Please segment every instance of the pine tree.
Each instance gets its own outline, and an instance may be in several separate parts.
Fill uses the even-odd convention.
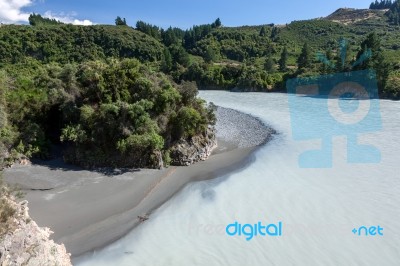
[[[382,53],[383,52],[380,52],[375,59],[374,66],[374,68],[377,74],[378,87],[382,90],[386,87],[387,81],[389,77],[389,74],[391,67],[386,61]]]
[[[351,69],[350,62],[351,64],[351,48],[349,43],[345,39],[341,39],[339,42],[339,47],[338,52],[335,58],[336,63],[335,64],[336,71],[341,72],[346,71],[350,71]]]
[[[299,71],[300,70],[302,70],[311,66],[311,51],[307,43],[304,43],[300,56],[299,55],[297,62]]]
[[[29,19],[29,23],[31,26],[46,25],[52,25],[63,24],[63,23],[54,19],[45,18],[38,14],[33,13],[33,14],[30,15],[28,21]]]
[[[216,21],[211,24],[211,28],[217,28],[221,27],[222,24],[220,19],[218,18],[215,20]]]
[[[215,22],[215,24],[216,28],[222,27],[221,26],[222,24],[220,18],[217,18]]]
[[[381,52],[381,47],[380,41],[378,35],[374,32],[369,34],[366,38],[361,44],[361,48],[356,57],[358,62],[359,61],[360,61],[360,65],[356,68],[361,69],[373,68],[374,66],[374,62],[376,62],[378,57]],[[371,58],[367,58],[364,60],[362,60],[362,56],[369,50],[371,50],[372,54]]]
[[[161,68],[164,72],[168,73],[172,69],[173,63],[171,54],[168,48],[165,48],[163,52],[163,56],[162,61]]]
[[[270,39],[271,37],[271,39],[274,43],[277,39],[277,38],[279,31],[278,27],[274,26],[272,29]]]
[[[285,46],[281,54],[280,58],[278,62],[279,66],[279,71],[284,72],[287,70],[287,66],[288,52],[286,46]]]
[[[395,25],[400,25],[400,0],[398,0],[390,4],[390,9],[387,16],[388,16],[390,22]]]
[[[116,20],[115,18],[115,24],[118,26],[122,26],[120,25],[125,26],[127,25],[126,20],[125,18],[121,19],[121,17],[117,16]]]
[[[376,71],[379,90],[383,90],[385,88],[391,66],[387,62],[384,57],[381,47],[380,37],[375,33],[370,33],[366,38],[361,44],[361,49],[357,55],[357,60],[362,63],[356,69],[373,69]],[[361,60],[364,53],[370,49],[373,55],[365,60]]]

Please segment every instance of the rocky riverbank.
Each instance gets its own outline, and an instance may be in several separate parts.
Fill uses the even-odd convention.
[[[197,162],[206,160],[210,156],[212,152],[217,146],[217,142],[215,132],[215,128],[209,127],[207,131],[204,134],[195,136],[189,139],[182,139],[172,146],[170,150],[171,158],[172,159],[171,164],[178,166],[187,166]]]
[[[72,265],[70,259],[70,255],[66,250],[64,245],[57,244],[52,240],[48,239],[53,232],[48,228],[40,228],[31,218],[28,213],[27,200],[17,203],[11,198],[3,196],[1,199],[3,205],[7,205],[8,210],[12,210],[13,215],[7,219],[7,232],[0,237],[0,265],[4,266],[13,265],[56,265],[65,266]],[[0,212],[2,219],[4,212]]]

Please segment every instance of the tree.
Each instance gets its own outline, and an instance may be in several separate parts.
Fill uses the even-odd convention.
[[[173,61],[183,66],[189,66],[190,62],[190,58],[188,52],[180,45],[175,45],[177,44],[169,46],[169,49],[173,59]]]
[[[162,36],[163,42],[166,46],[170,46],[172,44],[178,44],[180,40],[179,39],[176,35],[176,34],[173,28],[171,27],[170,26],[167,30],[162,33]]]
[[[275,26],[272,28],[272,29],[270,37],[273,42],[274,42],[278,39],[277,38],[279,32],[279,28]]]
[[[161,67],[164,72],[168,73],[172,68],[173,63],[172,61],[172,57],[170,52],[167,47],[163,51],[163,58]]]
[[[202,128],[203,130],[203,125],[201,124],[202,118],[199,112],[195,109],[191,107],[188,107],[184,106],[178,111],[177,116],[176,123],[179,129],[178,133],[180,137],[181,136],[185,137],[191,137],[198,133]]]
[[[217,57],[216,52],[211,46],[208,46],[204,55],[204,60],[208,63],[209,63],[216,60]]]
[[[279,70],[282,72],[286,71],[287,69],[288,52],[286,46],[285,46],[281,54],[280,58],[278,62],[279,66]]]
[[[399,13],[396,9],[395,12],[390,12],[389,15],[389,20],[395,25],[400,25],[400,18]]]
[[[391,67],[385,59],[382,52],[380,52],[376,58],[376,61],[374,65],[377,75],[378,87],[382,90],[386,87],[388,78],[389,78],[389,74],[391,69]]]
[[[221,27],[222,24],[220,18],[217,18],[213,24],[212,23],[213,28],[217,28]]]
[[[396,72],[389,76],[384,90],[384,92],[385,96],[397,99],[400,99],[400,73],[398,72]]]
[[[374,32],[369,34],[366,38],[361,44],[360,46],[361,46],[356,58],[357,58],[357,62],[359,62],[359,66],[356,68],[360,69],[373,68],[375,63],[380,55],[381,51],[381,46],[380,41],[378,35]],[[371,56],[369,57],[365,57],[365,54],[369,54],[369,50],[371,52]]]
[[[262,26],[262,28],[260,30],[259,36],[263,36],[261,37],[266,36],[266,30],[264,26]]]
[[[369,8],[372,9],[387,9],[391,7],[394,3],[393,4],[391,0],[380,0],[380,3],[378,0],[374,0],[376,1],[371,3]]]
[[[63,23],[54,19],[44,18],[39,14],[36,14],[34,13],[30,15],[28,19],[31,26],[46,25],[52,25],[63,24]]]
[[[393,2],[388,13],[388,17],[390,22],[395,25],[400,25],[400,0],[396,0],[398,1]]]
[[[361,44],[361,48],[357,55],[357,62],[360,62],[356,69],[373,69],[376,71],[377,75],[378,86],[381,90],[385,88],[386,84],[389,74],[390,70],[390,66],[385,59],[382,51],[380,39],[378,35],[374,32],[369,34],[366,38]],[[370,52],[371,56],[367,58],[364,54],[369,54]]]
[[[115,24],[118,26],[125,26],[127,25],[126,20],[125,18],[121,19],[121,17],[117,16],[117,18],[115,20]]]
[[[268,57],[265,62],[264,64],[264,68],[267,73],[273,73],[275,70],[275,63],[272,57]]]
[[[306,68],[309,68],[311,65],[312,60],[311,59],[311,51],[307,43],[304,43],[300,56],[299,56],[297,61],[298,67],[301,71],[302,70]]]
[[[184,104],[188,104],[194,102],[198,93],[198,89],[196,83],[197,82],[193,82],[183,81],[182,82],[178,88],[179,92],[182,96],[182,101]]]
[[[350,43],[344,39],[340,39],[342,40],[339,40],[339,47],[338,51],[339,51],[336,56],[336,62],[335,67],[338,72],[348,71],[352,70],[350,65],[351,61],[351,50]]]
[[[334,72],[335,70],[336,65],[334,63],[334,57],[335,59],[333,52],[331,48],[328,48],[326,52],[317,54],[318,59],[321,61],[319,71],[321,74],[325,74]]]
[[[136,26],[136,30],[140,31],[159,40],[161,40],[161,31],[159,27],[142,21],[137,21]],[[167,31],[168,33],[168,30]]]

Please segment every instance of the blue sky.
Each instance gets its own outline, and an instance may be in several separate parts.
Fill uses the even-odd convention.
[[[113,24],[117,15],[126,18],[128,24],[134,26],[137,20],[141,20],[164,27],[173,26],[184,28],[188,28],[195,25],[213,22],[218,16],[224,26],[257,25],[270,23],[281,24],[288,23],[295,20],[309,19],[328,15],[340,7],[367,8],[372,0],[354,0],[350,1],[340,0],[329,1],[319,0],[306,0],[302,1],[294,0],[281,1],[277,0],[170,0],[146,0],[138,1],[116,0],[8,0],[0,0],[0,21],[4,23],[25,23],[30,13],[34,12],[69,23],[80,24]]]

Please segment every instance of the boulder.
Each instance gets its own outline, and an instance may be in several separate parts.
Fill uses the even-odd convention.
[[[49,239],[49,237],[52,233],[49,228],[40,228],[30,217],[28,213],[28,202],[24,201],[17,203],[13,200],[7,197],[3,196],[2,199],[6,200],[8,205],[15,209],[15,214],[8,219],[8,230],[4,235],[0,236],[0,265],[4,266],[9,265],[58,265],[62,266],[71,265],[70,254],[66,251],[65,246],[54,243],[54,241]]]
[[[170,150],[171,162],[172,165],[183,166],[187,166],[199,161],[204,161],[210,156],[213,149],[217,147],[217,144],[215,130],[213,127],[209,127],[206,132],[186,139],[181,139],[172,145]]]

